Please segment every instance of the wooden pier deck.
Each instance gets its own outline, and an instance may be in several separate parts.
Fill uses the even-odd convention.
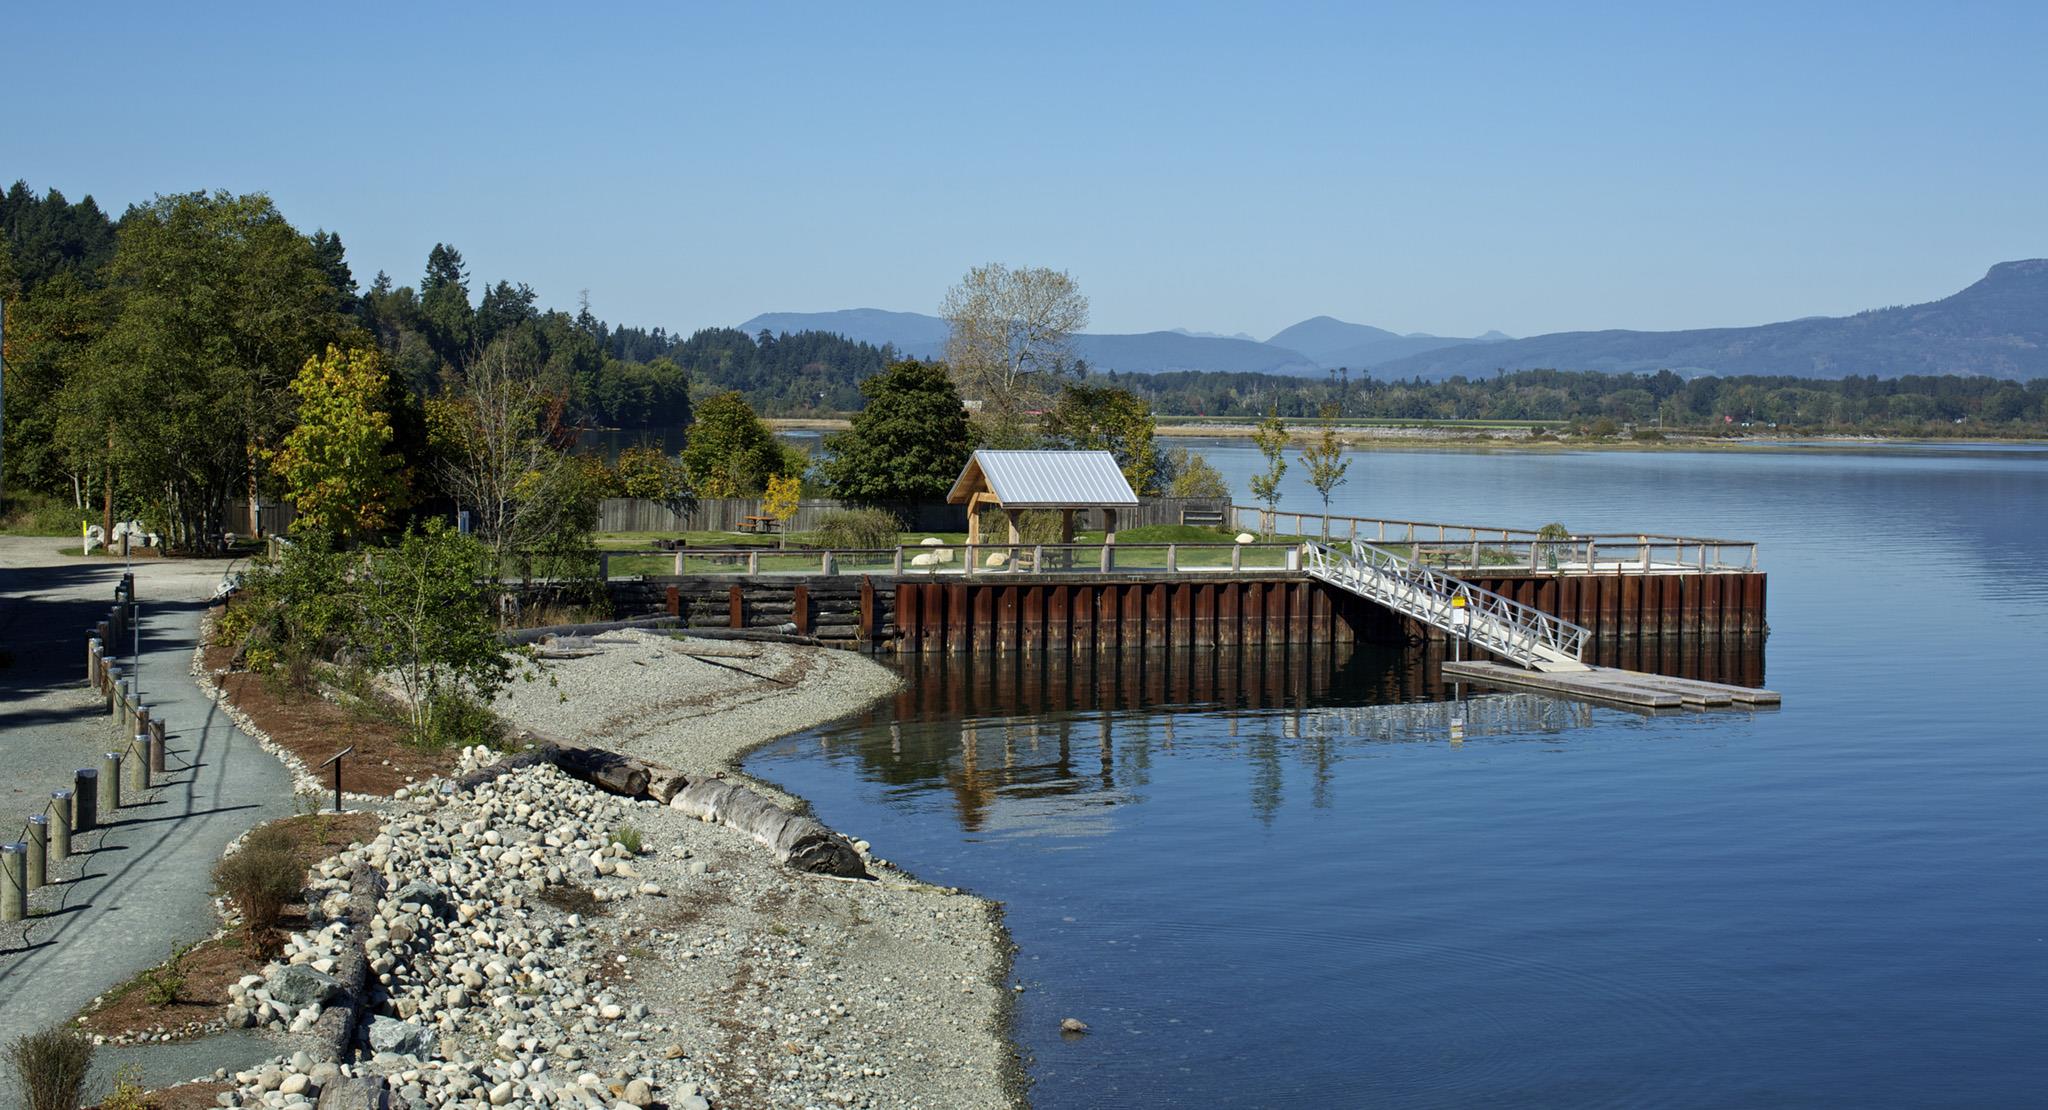
[[[1782,697],[1774,691],[1596,666],[1582,672],[1538,672],[1503,663],[1480,661],[1442,663],[1442,675],[1447,679],[1461,679],[1493,687],[1536,690],[1639,708],[1697,708],[1777,706]]]

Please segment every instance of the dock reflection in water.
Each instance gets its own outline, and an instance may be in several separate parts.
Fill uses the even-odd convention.
[[[1488,691],[1443,681],[1441,644],[1400,650],[1368,646],[1334,652],[1291,647],[1104,653],[1071,656],[918,656],[902,664],[907,683],[890,701],[807,740],[820,755],[856,758],[868,779],[892,785],[899,796],[941,790],[951,795],[957,824],[966,832],[1039,830],[1072,837],[1102,830],[1088,809],[1130,800],[1130,792],[1148,786],[1154,758],[1193,749],[1243,760],[1254,812],[1265,822],[1277,810],[1284,763],[1298,763],[1308,772],[1311,805],[1327,807],[1336,764],[1376,744],[1513,738],[1539,740],[1596,722],[1591,704],[1536,693]],[[1683,649],[1627,648],[1609,653],[1624,665],[1668,664],[1668,673],[1719,681],[1762,682],[1762,640],[1728,637]]]

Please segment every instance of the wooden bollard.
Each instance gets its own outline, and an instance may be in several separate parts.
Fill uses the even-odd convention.
[[[26,845],[20,841],[0,845],[0,922],[12,922],[24,919],[27,913],[26,884]]]
[[[25,888],[29,891],[40,889],[47,882],[47,858],[49,835],[49,817],[43,813],[29,816],[27,828],[27,852],[25,870]]]
[[[96,635],[88,638],[86,657],[86,675],[89,684],[97,688],[99,683],[100,654],[102,650],[102,642]]]
[[[148,762],[150,773],[162,775],[165,771],[164,741],[162,723],[153,719],[147,706],[138,709],[138,731],[148,735],[150,739]]]
[[[130,754],[132,767],[131,783],[138,794],[150,789],[152,785],[150,776],[151,760],[150,754],[153,744],[151,735],[146,730],[135,733]]]
[[[111,820],[120,806],[120,780],[122,757],[120,752],[104,752],[101,758],[98,774],[97,816],[101,820]]]
[[[98,773],[96,769],[82,768],[75,772],[73,794],[73,811],[72,832],[77,833],[89,832],[97,827],[97,781]]]
[[[118,714],[120,685],[123,669],[119,663],[109,662],[105,668],[105,693],[109,714]]]
[[[51,818],[49,851],[52,857],[58,860],[66,859],[70,856],[73,804],[73,789],[60,789],[51,792],[50,814]]]

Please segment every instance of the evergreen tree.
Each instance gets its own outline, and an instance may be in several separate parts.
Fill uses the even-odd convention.
[[[826,439],[829,457],[822,467],[825,479],[836,496],[852,501],[899,502],[942,498],[965,465],[974,443],[971,425],[956,388],[943,364],[903,360],[860,384],[866,406],[853,417],[851,428]]]

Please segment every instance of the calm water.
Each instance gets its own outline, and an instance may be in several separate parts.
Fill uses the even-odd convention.
[[[2040,1105],[2048,1095],[2048,455],[1911,451],[1887,455],[1385,453],[1357,457],[1337,511],[1424,519],[1703,533],[1760,540],[1772,584],[1766,679],[1787,697],[1782,711],[1647,716],[1539,698],[1480,697],[1453,711],[1423,658],[1376,648],[1340,659],[1294,654],[921,667],[904,696],[868,715],[763,749],[748,767],[814,801],[821,816],[925,877],[1001,900],[1019,950],[1017,1028],[1040,1106]],[[1246,448],[1205,451],[1240,489],[1254,462]],[[1092,1036],[1062,1041],[1059,1018],[1088,1021]],[[1305,486],[1292,486],[1282,508],[1319,505]]]

